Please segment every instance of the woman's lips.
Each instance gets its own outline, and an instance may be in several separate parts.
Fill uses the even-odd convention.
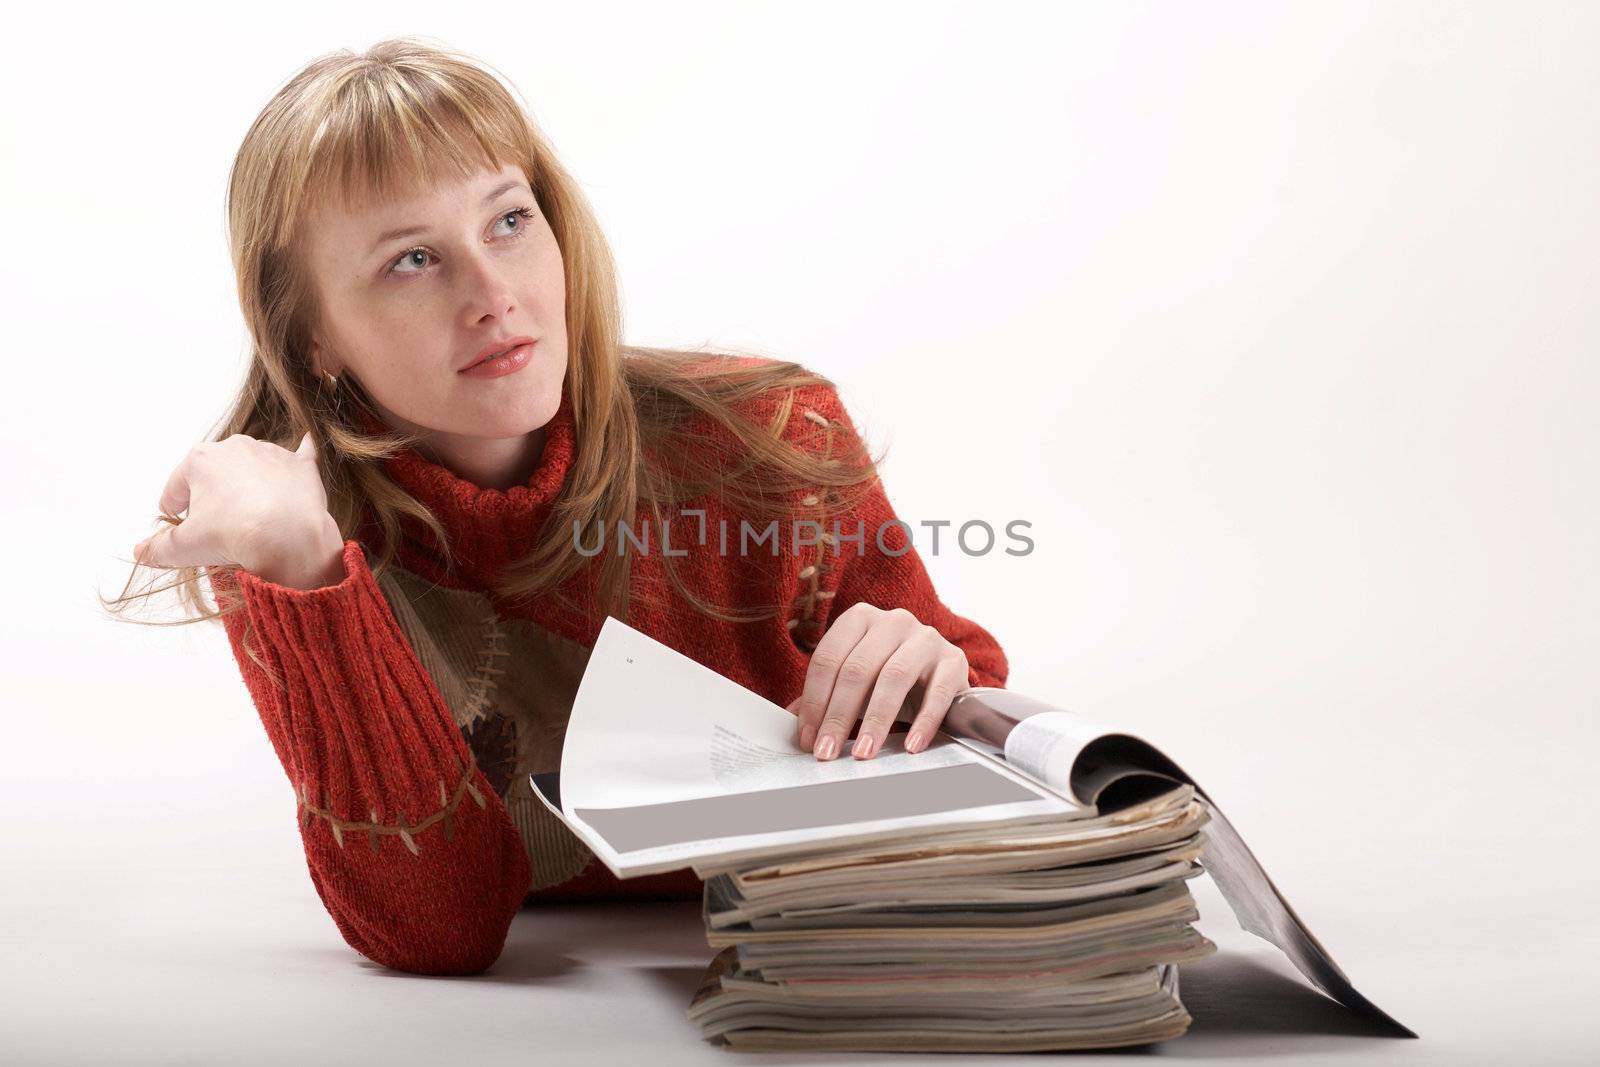
[[[511,374],[525,367],[531,360],[536,341],[514,347],[505,354],[489,358],[457,373],[474,378],[497,378]]]
[[[517,347],[522,345],[536,343],[538,339],[523,335],[514,335],[499,339],[480,349],[474,360],[458,370],[467,370],[491,359],[503,357]]]

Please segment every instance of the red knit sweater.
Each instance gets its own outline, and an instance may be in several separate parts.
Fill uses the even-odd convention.
[[[360,537],[344,545],[345,577],[336,585],[306,591],[280,586],[247,571],[237,571],[244,609],[224,617],[230,645],[277,756],[295,788],[301,834],[313,885],[347,943],[365,956],[399,970],[435,974],[479,974],[499,957],[514,913],[527,900],[698,898],[703,883],[689,870],[619,881],[598,861],[556,885],[530,893],[533,868],[498,784],[491,781],[371,572]],[[707,547],[673,530],[674,565],[693,591],[717,604],[792,604],[787,617],[756,623],[725,623],[698,612],[676,595],[667,607],[639,607],[629,624],[783,706],[801,692],[810,652],[832,617],[856,602],[907,608],[965,651],[972,685],[1004,685],[1006,656],[990,633],[942,604],[915,548],[908,548],[903,528],[890,526],[881,553],[872,533],[895,515],[879,483],[840,528],[849,535],[860,518],[867,532],[864,555],[852,544],[793,547],[787,532],[776,558],[766,546],[743,557],[718,553],[718,520],[726,518],[735,544],[739,519],[706,498]],[[458,578],[446,583],[425,528],[409,523],[395,562],[426,581],[487,594],[501,567],[528,554],[574,459],[571,399],[565,394],[548,428],[540,464],[526,484],[502,491],[480,488],[410,450],[387,460],[387,474],[439,515],[458,557]],[[803,447],[826,450],[855,429],[833,389],[821,386],[798,390],[785,434]],[[494,610],[512,626],[532,623],[588,649],[594,646],[603,618],[578,618],[541,603],[519,606],[495,598]],[[631,582],[669,590],[657,541],[648,554],[634,554]],[[242,648],[246,620],[252,624],[251,645],[284,682],[276,688]],[[685,436],[685,447],[709,447],[718,434],[706,427]],[[772,418],[781,396],[759,402],[757,418]],[[587,570],[571,581],[573,591],[594,587]],[[211,575],[219,589],[233,585],[225,571]],[[801,514],[814,497],[795,502]]]

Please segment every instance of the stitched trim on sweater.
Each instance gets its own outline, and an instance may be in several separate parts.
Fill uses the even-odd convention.
[[[478,669],[466,680],[467,694],[456,716],[460,723],[470,725],[483,715],[496,687],[495,677],[505,674],[505,668],[496,664],[511,654],[507,644],[508,632],[497,612],[491,610],[488,614],[489,626],[485,637],[486,645]]]
[[[834,565],[825,561],[826,548],[836,544],[832,533],[819,533],[816,560],[801,567],[797,576],[807,585],[791,607],[791,615],[786,625],[796,645],[806,651],[813,651],[820,634],[820,624],[817,615],[821,602],[831,598],[835,593],[820,589],[821,576],[830,571]],[[835,423],[813,409],[807,408],[802,411],[805,418],[823,427],[826,431],[824,456],[832,456]],[[822,512],[827,515],[835,500],[831,493],[824,489],[822,498],[813,493],[803,497],[800,502],[803,507],[816,507],[826,500],[828,505]]]
[[[319,807],[310,803],[307,783],[302,782],[298,794],[300,823],[303,830],[314,815],[326,821],[338,846],[344,848],[343,831],[365,832],[368,836],[369,848],[374,853],[380,852],[379,835],[398,835],[413,855],[420,855],[420,848],[413,837],[442,819],[446,841],[453,838],[452,816],[464,796],[470,795],[480,808],[486,807],[486,801],[471,779],[476,768],[464,768],[458,758],[456,764],[462,775],[453,796],[448,795],[443,781],[437,779],[441,808],[415,824],[407,824],[402,816],[395,825],[381,824],[375,810],[370,812],[370,821],[354,821],[341,819],[331,814],[331,807]],[[328,798],[324,795],[324,803],[329,804]]]

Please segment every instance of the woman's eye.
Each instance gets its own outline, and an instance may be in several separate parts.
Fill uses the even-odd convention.
[[[500,217],[499,222],[513,221],[514,223],[510,232],[514,233],[526,229],[533,215],[533,211],[528,208],[518,208],[506,213]]]
[[[418,248],[404,252],[391,267],[391,271],[395,273],[414,273],[414,271],[402,269],[406,264],[421,267],[426,265],[426,257],[430,255],[425,249]],[[420,263],[415,262],[419,256],[424,261]]]
[[[427,258],[432,254],[426,248],[418,247],[402,253],[390,268],[390,272],[399,274],[419,272],[406,267],[424,268],[427,264]],[[503,235],[515,238],[520,236],[527,228],[529,222],[534,216],[533,209],[524,207],[516,209],[499,216],[496,222],[497,227],[511,220],[512,226]]]

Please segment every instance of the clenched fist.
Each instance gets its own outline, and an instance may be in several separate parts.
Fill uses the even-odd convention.
[[[144,565],[167,568],[235,564],[265,579],[299,588],[314,588],[341,580],[343,539],[328,510],[326,492],[319,470],[315,443],[308,432],[294,451],[242,434],[196,445],[171,473],[159,503],[164,514],[188,513],[177,525],[170,525],[135,546],[133,559]]]

